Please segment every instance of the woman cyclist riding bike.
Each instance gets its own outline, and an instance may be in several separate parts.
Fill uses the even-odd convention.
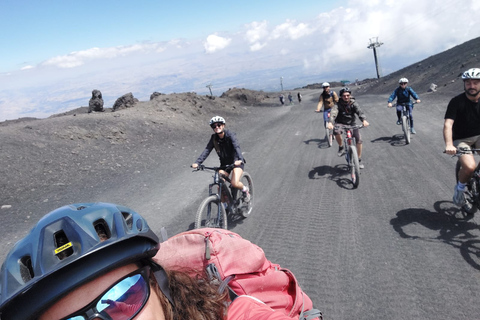
[[[244,159],[235,133],[224,128],[226,123],[224,118],[219,116],[214,116],[209,123],[214,132],[211,137],[205,149],[195,162],[191,166],[192,168],[197,169],[199,165],[205,161],[213,149],[215,149],[220,159],[220,166],[227,166],[233,164],[236,166],[232,169],[224,171],[219,172],[227,176],[232,172],[231,181],[232,186],[242,191],[244,195],[244,200],[248,202],[250,197],[248,187],[246,186],[240,181],[244,168],[245,159]]]

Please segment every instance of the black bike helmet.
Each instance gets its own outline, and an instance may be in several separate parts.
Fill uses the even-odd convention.
[[[341,97],[343,94],[343,93],[347,92],[351,94],[351,90],[347,87],[345,87],[341,89],[339,93]]]
[[[115,268],[134,262],[150,258],[155,255],[159,248],[158,238],[141,216],[129,208],[107,203],[82,203],[65,206],[51,212],[43,217],[24,239],[20,240],[7,255],[0,272],[0,316],[1,320],[18,319],[35,319],[44,310],[73,289]]]

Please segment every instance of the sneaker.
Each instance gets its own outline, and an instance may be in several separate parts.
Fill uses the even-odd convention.
[[[399,125],[403,124],[402,123],[402,120],[397,120],[396,124]]]
[[[411,134],[416,134],[416,132],[414,128],[412,126],[411,128]]]
[[[339,146],[338,153],[336,154],[340,157],[344,155],[345,155],[345,148],[343,146]]]
[[[359,167],[360,169],[364,169],[364,165],[361,161],[361,159],[359,159]]]
[[[243,201],[246,202],[250,202],[251,198],[249,191],[249,189],[250,188],[246,187],[247,190],[244,192],[243,193]]]
[[[466,203],[464,192],[464,190],[460,189],[456,186],[455,189],[453,199],[453,203],[458,206],[461,207]]]

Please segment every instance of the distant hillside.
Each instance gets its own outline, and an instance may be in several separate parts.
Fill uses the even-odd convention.
[[[463,71],[473,67],[480,67],[480,37],[469,41],[404,68],[379,79],[374,79],[358,87],[358,93],[379,94],[390,93],[397,85],[400,78],[405,77],[409,79],[409,83],[417,93],[426,93],[432,83],[436,84],[438,93],[453,94],[460,93],[463,89],[462,82],[458,81]]]

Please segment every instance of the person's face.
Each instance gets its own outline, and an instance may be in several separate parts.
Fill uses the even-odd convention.
[[[214,131],[214,132],[218,134],[223,132],[225,124],[221,123],[213,123],[211,126]]]
[[[81,286],[68,294],[58,301],[38,318],[40,320],[57,320],[62,319],[77,312],[89,304],[93,300],[97,298],[118,281],[127,275],[139,269],[134,263],[126,266],[121,267],[101,276],[96,279]],[[156,291],[150,288],[150,295],[146,303],[139,313],[135,316],[134,320],[165,320],[165,315]],[[128,316],[123,313],[118,319],[130,319]],[[101,318],[94,317],[93,320],[101,320]],[[79,319],[84,320],[81,316]],[[117,318],[113,316],[113,320]],[[76,320],[77,318],[72,318]]]
[[[343,101],[348,102],[350,102],[350,97],[351,97],[350,93],[346,92],[344,93],[343,93],[341,97]]]
[[[468,79],[464,81],[464,89],[467,95],[474,97],[476,97],[480,92],[480,80],[474,79]]]
[[[400,82],[400,87],[405,88],[407,85],[407,83],[405,82],[401,83]]]
[[[323,89],[324,91],[329,92],[330,91],[330,87],[323,87]]]

